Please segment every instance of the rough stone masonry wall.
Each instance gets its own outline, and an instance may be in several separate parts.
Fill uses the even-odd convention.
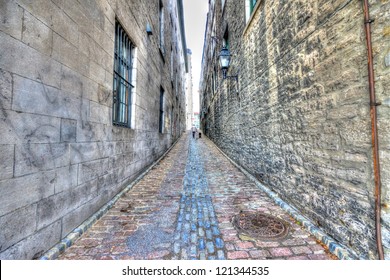
[[[375,241],[374,212],[374,189],[367,70],[367,61],[363,17],[362,1],[347,0],[329,1],[272,1],[262,0],[248,26],[244,21],[244,1],[228,5],[223,18],[228,25],[231,50],[234,54],[230,74],[239,73],[239,91],[237,95],[233,81],[226,80],[211,105],[207,120],[210,125],[210,137],[232,158],[255,175],[258,179],[307,216],[330,235],[363,258],[377,258]],[[372,13],[376,20],[373,27],[378,96],[382,99],[389,96],[389,1],[371,1]],[[384,244],[389,248],[389,218],[388,214],[389,192],[389,108],[380,107],[379,118],[384,198],[387,207],[383,211]]]
[[[161,59],[158,47],[158,1],[131,1],[101,0],[91,1],[33,0],[0,0],[0,229],[0,259],[29,259],[38,257],[91,215],[116,194],[132,179],[166,150],[180,134],[179,130],[173,138],[170,134],[172,121],[167,113],[164,134],[158,134],[160,85],[165,88],[166,104],[166,113],[174,106],[180,108],[173,96],[170,80],[169,50],[166,54],[166,63]],[[137,48],[135,103],[135,128],[129,129],[112,125],[112,95],[115,25],[116,16]],[[170,20],[166,20],[166,43],[168,47],[171,42]],[[147,37],[146,32],[147,21],[151,24],[154,35]],[[164,1],[166,9],[169,1]],[[179,58],[174,63],[179,64]]]
[[[382,230],[385,255],[385,259],[390,259],[390,171],[390,83],[390,0],[384,1],[370,1],[370,10],[371,18],[375,20],[371,25],[372,31],[375,74],[375,87],[378,102],[383,103],[378,108],[378,125],[381,171],[382,195]]]

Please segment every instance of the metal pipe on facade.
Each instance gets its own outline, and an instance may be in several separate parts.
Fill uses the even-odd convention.
[[[384,255],[382,242],[381,227],[380,218],[381,220],[381,190],[380,169],[378,141],[377,120],[377,107],[381,104],[376,102],[374,76],[373,56],[372,51],[371,28],[371,23],[373,22],[370,18],[369,11],[369,7],[368,0],[364,0],[364,18],[366,38],[367,47],[368,65],[369,92],[370,94],[370,111],[371,121],[372,135],[373,157],[374,176],[375,184],[375,217],[376,239],[378,253],[379,259],[384,260]]]

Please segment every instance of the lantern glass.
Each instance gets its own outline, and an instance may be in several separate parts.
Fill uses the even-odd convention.
[[[220,61],[220,67],[223,69],[228,69],[228,68],[230,64],[230,58],[231,56],[229,50],[225,47],[224,46],[220,53],[219,57]]]

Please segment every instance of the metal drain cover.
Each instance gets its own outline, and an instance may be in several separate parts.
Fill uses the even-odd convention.
[[[281,239],[287,236],[288,232],[288,225],[282,220],[278,218],[263,213],[251,212],[240,212],[238,215],[234,216],[233,221],[234,226],[240,231],[245,234],[257,239],[266,240],[276,240]]]

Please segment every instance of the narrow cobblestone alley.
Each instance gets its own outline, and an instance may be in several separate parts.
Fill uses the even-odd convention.
[[[258,188],[224,157],[208,138],[193,139],[187,135],[182,137],[171,151],[143,178],[133,188],[117,201],[114,206],[68,249],[58,259],[135,259],[139,260],[152,259],[303,259],[335,259],[288,215]],[[284,238],[275,240],[260,240],[239,232],[233,224],[231,219],[242,211],[258,211],[278,217],[289,224],[289,232]]]

